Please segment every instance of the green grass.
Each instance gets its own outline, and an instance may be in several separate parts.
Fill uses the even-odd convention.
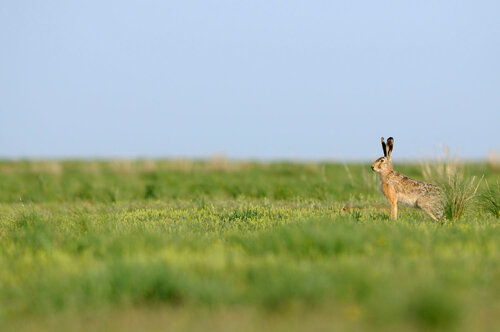
[[[444,330],[472,331],[496,329],[500,323],[500,237],[499,219],[480,204],[472,204],[458,220],[437,223],[418,210],[401,208],[398,221],[388,220],[388,205],[367,165],[279,163],[237,163],[217,161],[28,162],[0,162],[0,329],[20,330],[134,330],[138,329],[159,330],[167,327],[177,330],[312,330],[338,329],[355,331]],[[485,183],[498,179],[498,173],[482,164],[468,164],[467,174],[485,177]],[[423,179],[418,165],[396,165],[396,169],[410,176]]]

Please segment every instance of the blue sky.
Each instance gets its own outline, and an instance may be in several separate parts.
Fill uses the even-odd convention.
[[[17,1],[2,1],[0,8],[0,157],[37,157],[58,158],[81,157],[204,157],[223,152],[230,158],[372,159],[381,155],[380,136],[395,136],[394,158],[418,158],[432,155],[441,143],[447,145],[464,158],[483,158],[492,150],[500,148],[500,1],[112,1]]]

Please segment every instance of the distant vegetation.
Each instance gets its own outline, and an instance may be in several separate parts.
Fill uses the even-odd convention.
[[[376,176],[366,164],[230,162],[222,159],[210,161],[36,161],[0,162],[0,328],[42,330],[136,329],[283,330],[337,329],[346,330],[493,330],[500,325],[500,224],[499,167],[487,163],[463,164],[459,171],[466,185],[475,177],[474,189],[459,215],[452,215],[437,223],[419,210],[401,207],[398,221],[388,219],[388,204],[379,189]],[[395,169],[420,180],[426,180],[429,173],[419,164],[396,165]]]

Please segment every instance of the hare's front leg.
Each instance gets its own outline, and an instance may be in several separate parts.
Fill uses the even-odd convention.
[[[397,195],[395,189],[390,185],[386,183],[382,185],[382,190],[384,194],[390,203],[391,209],[390,215],[391,219],[397,219]]]
[[[397,201],[393,201],[395,202],[390,202],[391,204],[391,219],[395,219],[396,221],[397,217]]]

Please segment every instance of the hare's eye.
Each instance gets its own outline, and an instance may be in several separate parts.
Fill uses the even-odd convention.
[[[382,159],[381,162],[384,162],[386,160]]]

